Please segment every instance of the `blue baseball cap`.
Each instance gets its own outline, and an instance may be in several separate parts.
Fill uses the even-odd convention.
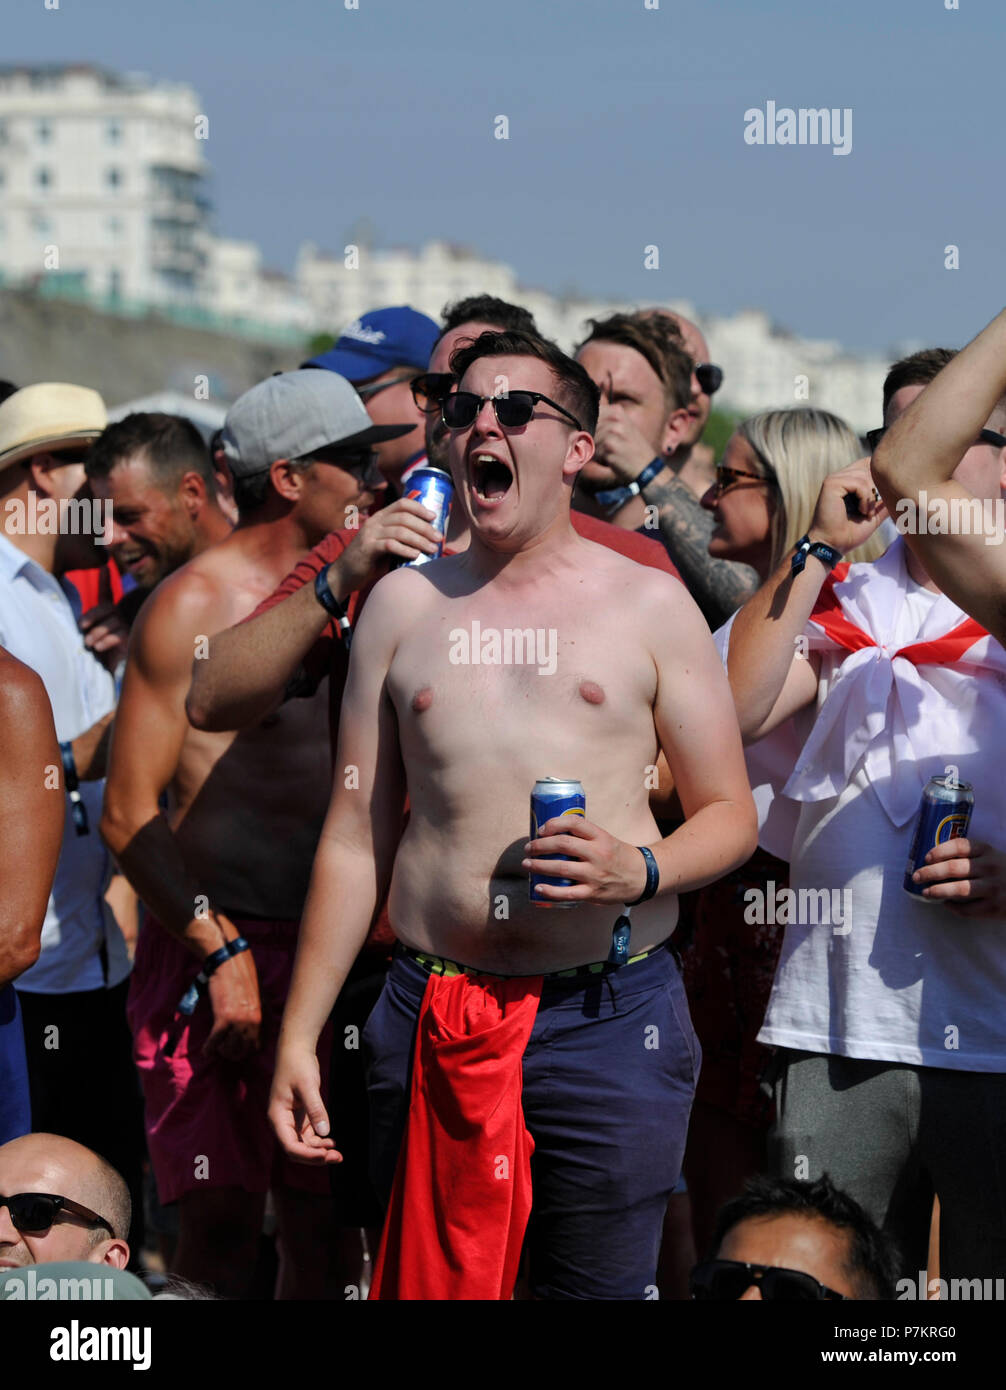
[[[396,306],[369,312],[346,327],[332,348],[303,363],[303,368],[321,368],[336,372],[352,383],[380,375],[398,365],[425,367],[441,330],[434,320],[408,306]]]

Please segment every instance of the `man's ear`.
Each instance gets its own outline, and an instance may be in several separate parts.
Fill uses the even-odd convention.
[[[584,465],[594,457],[594,439],[585,429],[572,434],[562,469],[564,479],[572,482]]]
[[[665,423],[663,432],[661,453],[666,456],[674,452],[686,434],[689,426],[690,417],[687,408],[682,407],[672,412]]]
[[[53,495],[49,475],[56,461],[51,453],[40,453],[31,457],[25,465],[31,477],[31,484],[34,490],[47,497]]]
[[[201,475],[194,470],[190,470],[183,475],[178,488],[178,495],[192,518],[197,517],[205,505],[209,494],[207,486]]]
[[[126,1269],[129,1259],[129,1247],[126,1241],[119,1238],[115,1238],[104,1242],[95,1247],[90,1258],[90,1262],[104,1264],[120,1269]]]
[[[270,477],[274,488],[279,495],[290,502],[297,502],[301,497],[303,472],[291,466],[291,461],[287,459],[277,459],[270,466]]]

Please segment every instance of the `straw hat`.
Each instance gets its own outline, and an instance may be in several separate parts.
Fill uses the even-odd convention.
[[[101,396],[92,389],[65,383],[39,383],[21,388],[0,404],[0,471],[16,462],[56,447],[87,446],[102,433],[107,424],[106,410]]]

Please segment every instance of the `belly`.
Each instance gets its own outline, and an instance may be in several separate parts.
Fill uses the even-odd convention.
[[[220,910],[252,916],[296,919],[303,910],[314,854],[328,804],[331,784],[327,721],[324,702],[316,697],[278,723],[236,737],[193,735],[186,740],[173,786],[174,800],[170,821],[187,868],[199,888]]]
[[[396,858],[389,902],[389,916],[398,937],[405,944],[494,974],[541,974],[608,958],[613,929],[622,908],[620,904],[578,904],[572,907],[544,907],[530,900],[527,873],[508,864],[474,867],[451,844],[449,835],[437,840],[407,831]],[[668,893],[632,909],[630,953],[647,950],[673,933],[678,913],[676,896]]]

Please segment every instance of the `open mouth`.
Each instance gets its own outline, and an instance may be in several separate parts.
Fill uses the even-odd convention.
[[[479,499],[485,501],[492,501],[500,499],[508,492],[514,481],[512,472],[506,463],[492,455],[476,453],[471,457],[470,472],[473,490]]]

